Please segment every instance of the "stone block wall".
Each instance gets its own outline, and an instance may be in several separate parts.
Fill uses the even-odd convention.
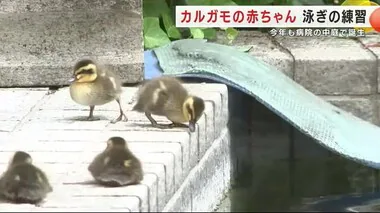
[[[67,85],[75,62],[84,57],[90,57],[107,66],[121,76],[125,83],[133,83],[141,81],[143,76],[142,7],[142,0],[115,0],[109,1],[105,0],[87,1],[75,0],[71,1],[61,0],[57,1],[41,0],[24,0],[20,1],[4,0],[0,2],[0,35],[2,39],[0,49],[0,87],[57,86]]]
[[[230,198],[232,211],[266,211],[270,210],[281,211],[301,202],[305,197],[315,197],[333,194],[340,194],[358,192],[378,191],[380,182],[377,171],[347,160],[333,153],[321,146],[317,142],[298,131],[257,101],[231,88],[229,92],[230,103],[240,103],[235,105],[230,105],[230,117],[231,139],[235,171],[238,179]],[[359,117],[376,125],[380,125],[379,102],[379,90],[380,48],[367,49],[363,48],[363,44],[380,40],[380,36],[373,36],[357,40],[345,38],[306,38],[272,37],[266,34],[254,31],[241,31],[237,39],[230,45],[241,46],[253,46],[248,53],[275,67],[310,91],[337,106]],[[226,44],[221,35],[217,42]]]

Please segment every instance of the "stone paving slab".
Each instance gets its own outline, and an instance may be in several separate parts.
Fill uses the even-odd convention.
[[[43,164],[55,164],[55,167],[50,167],[52,170],[45,172],[49,172],[49,177],[53,184],[68,183],[66,182],[73,183],[76,179],[78,183],[85,181],[90,181],[92,180],[87,171],[88,165],[98,152],[75,152],[77,153],[69,152],[37,152],[29,152],[32,156],[36,165]],[[160,153],[135,153],[137,157],[141,160],[145,167],[146,164],[160,164],[165,166],[165,175],[158,178],[165,178],[166,188],[166,196],[162,195],[161,199],[165,202],[170,199],[171,195],[175,193],[175,177],[181,174],[179,169],[175,167],[175,159],[172,153],[164,152]],[[1,152],[0,162],[3,164],[2,169],[5,169],[5,165],[9,160],[13,152]],[[62,173],[56,171],[61,169],[61,165],[63,164],[67,166],[65,168],[67,173]],[[143,192],[147,193],[147,187],[140,187]],[[150,184],[148,189],[155,189],[154,185]],[[105,189],[102,187],[97,187],[101,190]],[[146,201],[148,200],[141,197],[142,200]],[[45,170],[41,165],[40,168]],[[148,173],[153,171],[147,170]],[[161,206],[165,204],[162,203]]]
[[[32,156],[36,165],[43,169],[49,176],[54,188],[57,188],[41,207],[32,207],[33,212],[42,209],[92,209],[91,202],[98,202],[103,198],[114,198],[107,202],[107,207],[111,210],[123,208],[127,211],[161,211],[176,191],[180,188],[190,171],[198,162],[212,145],[219,134],[216,130],[221,129],[220,124],[227,124],[228,115],[223,107],[227,105],[228,95],[226,87],[215,84],[191,84],[188,89],[205,99],[206,105],[205,114],[198,123],[196,132],[191,133],[185,128],[162,130],[151,127],[144,114],[129,111],[132,104],[128,102],[133,96],[137,88],[125,88],[125,97],[123,107],[129,117],[129,122],[110,123],[111,119],[117,116],[118,109],[116,103],[111,103],[95,109],[95,116],[101,116],[101,121],[78,121],[78,117],[87,117],[89,110],[85,107],[77,105],[71,101],[68,88],[64,88],[56,92],[38,99],[28,114],[21,119],[16,129],[0,139],[0,171],[5,170],[10,158],[16,150],[28,151]],[[124,190],[110,189],[96,185],[83,185],[83,182],[93,180],[86,168],[96,155],[105,148],[105,141],[111,136],[121,136],[127,140],[130,148],[142,162],[145,175],[141,184],[125,187]],[[158,121],[168,122],[165,118],[157,116]],[[8,204],[0,204],[0,209],[5,208]],[[4,126],[9,125],[13,121],[5,121]],[[11,96],[10,98],[19,99],[23,97]],[[97,203],[97,207],[105,209],[102,205]],[[0,100],[4,99],[0,92]],[[72,204],[65,205],[66,201]],[[80,198],[85,199],[80,203]]]
[[[1,104],[0,107],[0,132],[10,132],[14,130],[14,129],[19,123],[33,108],[36,104],[44,98],[48,91],[48,89],[40,88],[42,89],[34,89],[28,88],[30,89],[0,89]]]
[[[218,84],[210,84],[199,86],[199,84],[184,84],[190,93],[196,94],[205,99],[206,101],[205,118],[200,118],[199,124],[205,123],[205,125],[198,125],[199,129],[196,135],[192,133],[191,137],[192,145],[198,140],[199,146],[192,146],[191,152],[197,152],[198,161],[210,145],[210,143],[220,134],[221,128],[227,124],[228,112],[228,92],[226,87]],[[122,105],[125,110],[130,122],[126,124],[119,123],[115,124],[107,124],[108,121],[118,116],[118,108],[116,102],[112,102],[95,108],[94,115],[98,116],[107,121],[99,125],[92,127],[82,124],[85,122],[73,122],[68,126],[64,128],[74,129],[90,129],[97,130],[106,126],[106,129],[112,130],[141,129],[139,126],[140,124],[144,125],[144,130],[157,130],[150,127],[150,123],[147,118],[139,113],[128,111],[133,107],[132,100],[138,88],[124,88],[124,92],[121,97]],[[50,99],[39,107],[42,111],[36,113],[33,118],[35,121],[52,117],[55,118],[77,118],[78,116],[85,117],[88,115],[88,107],[84,107],[75,103],[70,99],[68,88],[62,88],[53,95],[48,98]],[[31,122],[24,128],[41,128],[41,123],[35,123]],[[62,124],[52,125],[50,121],[46,127],[50,129],[62,128]],[[163,116],[153,116],[158,122],[167,121]],[[190,160],[190,165],[194,166],[197,160],[195,158]],[[60,113],[49,110],[60,110]],[[86,110],[80,112],[70,110]],[[214,131],[210,130],[214,127]],[[206,135],[206,128],[208,130]]]
[[[54,12],[65,11],[99,10],[110,9],[124,9],[122,10],[130,9],[134,10],[136,9],[141,10],[141,0],[111,0],[107,1],[101,0],[85,1],[81,0],[61,1],[41,0],[20,0],[16,1],[10,0],[2,0],[0,3],[0,11],[3,12],[21,13],[22,12],[49,12],[56,11]]]

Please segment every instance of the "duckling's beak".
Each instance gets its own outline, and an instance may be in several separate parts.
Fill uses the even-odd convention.
[[[69,78],[69,83],[71,83],[75,81],[76,79],[74,75],[70,80]]]
[[[196,122],[194,121],[190,121],[189,124],[189,128],[190,132],[194,132],[195,131],[196,125],[195,126]]]

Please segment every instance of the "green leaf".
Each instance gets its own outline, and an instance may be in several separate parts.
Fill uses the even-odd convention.
[[[239,5],[269,5],[273,3],[275,1],[273,0],[234,0],[235,3]]]
[[[170,10],[168,5],[166,2],[166,0],[143,0],[143,17],[160,17],[161,14],[166,13],[170,13]]]
[[[232,28],[228,28],[225,30],[227,35],[226,35],[228,40],[232,41],[237,37],[238,33],[238,31],[236,29]]]
[[[186,3],[187,1],[187,5],[211,5],[211,0],[187,0]]]
[[[204,34],[202,30],[203,29],[195,28],[190,28],[190,30],[191,34],[194,39],[202,39],[204,38]]]
[[[274,0],[273,3],[273,5],[298,5],[294,2],[297,2],[297,0]]]
[[[204,34],[204,38],[209,39],[211,40],[216,38],[216,30],[213,28],[206,28],[208,29],[204,29],[202,30]]]
[[[159,22],[159,18],[153,17],[145,17],[143,21],[143,25],[144,31],[143,29],[144,37],[144,44],[145,48],[150,49],[162,46],[167,44],[171,42],[167,35],[160,27]]]
[[[211,5],[238,5],[232,0],[188,0],[186,1],[188,5],[206,5],[204,6]]]
[[[210,4],[213,5],[238,5],[232,0],[209,0],[211,1]]]
[[[163,13],[162,16],[164,27],[168,36],[171,38],[175,39],[179,39],[181,38],[181,34],[180,32],[175,26],[172,19],[171,15],[168,13]]]
[[[325,0],[294,0],[293,3],[295,5],[325,5],[327,4],[323,1]]]

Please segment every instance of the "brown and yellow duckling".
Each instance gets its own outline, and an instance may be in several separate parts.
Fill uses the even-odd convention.
[[[120,186],[138,184],[143,178],[143,173],[142,166],[140,161],[129,149],[126,142],[123,138],[119,137],[111,137],[107,142],[107,146],[105,150],[101,153],[97,155],[89,166],[88,169],[95,180],[100,184],[105,186],[116,187]]]
[[[190,95],[187,90],[182,86],[183,82],[174,77],[167,76],[163,76],[146,81],[139,89],[137,93],[137,102],[133,108],[133,111],[144,112],[146,116],[154,127],[160,128],[162,129],[176,127],[188,127],[191,132],[195,132],[195,125],[204,112],[205,107],[204,100],[196,96]],[[168,125],[159,124],[152,118],[152,114],[155,115],[166,116],[172,123]],[[188,125],[182,124],[186,122]]]
[[[120,121],[124,118],[125,122],[128,120],[122,109],[120,102],[120,96],[122,92],[121,82],[119,78],[110,71],[103,68],[98,65],[92,60],[88,59],[84,59],[76,63],[74,67],[73,79],[71,80],[70,93],[72,99],[77,103],[86,106],[90,106],[90,112],[87,120],[91,121],[100,119],[94,117],[93,113],[95,106],[102,105],[111,102],[115,99],[119,106],[120,116],[110,122],[115,123]]]
[[[36,204],[42,201],[46,197],[48,193],[52,192],[53,190],[45,173],[40,169],[32,164],[32,160],[31,156],[27,153],[22,151],[17,151],[11,160],[7,170],[3,174],[0,179],[0,192],[3,197],[7,199],[16,203],[27,203]]]

